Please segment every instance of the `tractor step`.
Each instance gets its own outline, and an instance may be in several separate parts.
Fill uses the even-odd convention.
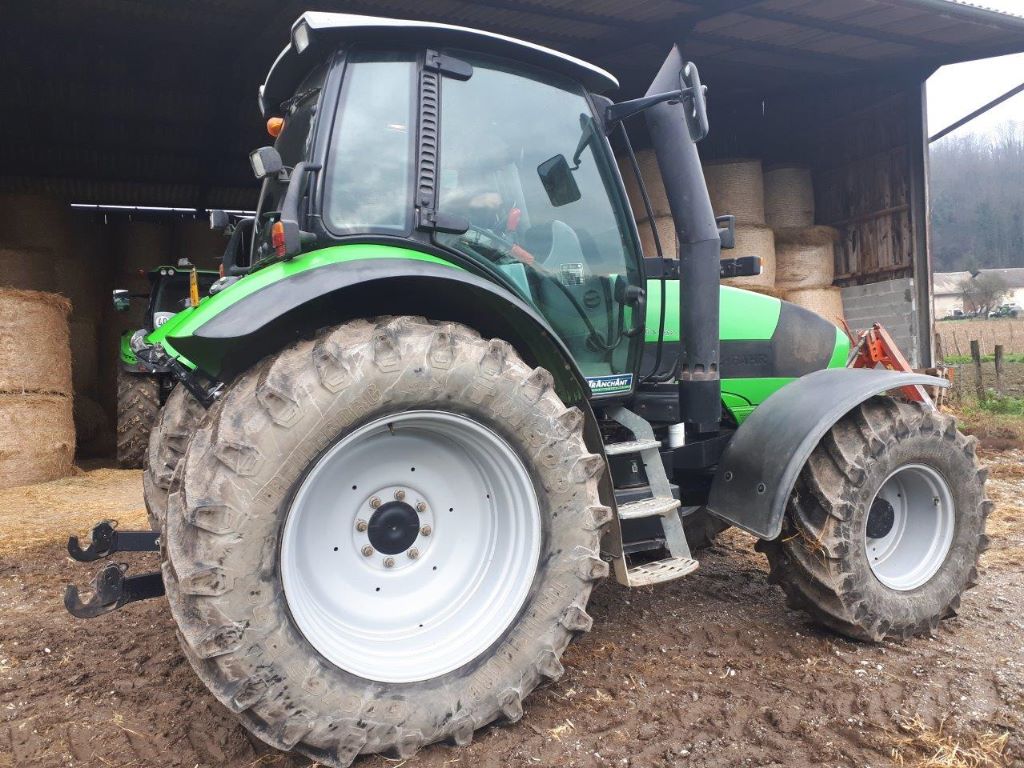
[[[652,449],[659,449],[661,445],[660,441],[652,439],[642,439],[619,443],[610,443],[605,446],[605,451],[608,456],[620,455],[640,452]]]
[[[634,439],[626,442],[606,444],[605,449],[607,455],[638,454],[646,471],[651,497],[617,505],[619,521],[659,517],[667,558],[629,568],[625,554],[613,559],[616,579],[625,586],[644,586],[675,579],[693,572],[698,566],[698,562],[692,558],[679,511],[682,502],[675,498],[660,453],[660,441],[656,440],[650,423],[638,415],[620,405],[605,411],[609,417],[632,433]]]
[[[80,562],[91,562],[118,552],[140,552],[159,551],[158,533],[150,530],[142,531],[127,530],[123,531],[117,530],[117,521],[105,520],[94,526],[91,532],[91,540],[88,546],[83,549],[77,536],[68,537],[67,549],[70,556]]]
[[[687,557],[672,557],[648,563],[629,568],[627,572],[630,587],[645,586],[673,580],[689,574],[696,570],[699,566],[698,561]]]
[[[619,519],[628,520],[670,515],[681,506],[681,502],[673,497],[652,497],[619,505]]]
[[[94,618],[120,608],[130,603],[161,596],[165,594],[161,571],[153,571],[126,577],[127,564],[109,563],[97,573],[91,586],[92,594],[86,603],[81,600],[78,588],[74,585],[68,585],[65,590],[64,605],[71,614],[78,618]]]

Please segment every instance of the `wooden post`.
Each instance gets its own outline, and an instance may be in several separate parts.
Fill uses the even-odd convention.
[[[995,378],[996,383],[995,386],[996,390],[999,394],[1003,394],[1002,380],[1003,368],[1003,344],[997,344],[994,346]]]
[[[934,345],[935,355],[934,366],[940,366],[945,364],[944,353],[941,334],[937,331],[934,332]]]
[[[985,392],[983,382],[980,346],[978,340],[970,340],[971,355],[974,365],[975,390],[978,401],[981,402],[985,401]]]

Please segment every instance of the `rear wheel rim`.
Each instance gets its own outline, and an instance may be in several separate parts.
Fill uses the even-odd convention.
[[[888,476],[872,501],[864,535],[866,553],[872,572],[883,585],[897,591],[909,591],[922,586],[939,571],[951,548],[955,525],[955,508],[949,486],[941,474],[931,467],[921,464],[902,466]]]
[[[481,655],[502,636],[518,615],[529,593],[538,565],[542,527],[539,501],[527,468],[510,445],[492,430],[463,415],[439,411],[411,411],[375,420],[341,439],[311,466],[290,503],[281,542],[280,565],[286,603],[298,628],[318,652],[341,669],[368,680],[397,683],[429,680],[461,667]]]

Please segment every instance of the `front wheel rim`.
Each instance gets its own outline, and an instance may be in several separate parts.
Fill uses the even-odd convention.
[[[289,505],[281,542],[280,565],[286,603],[298,628],[317,651],[337,667],[365,679],[391,683],[417,682],[444,675],[476,659],[500,638],[516,618],[528,595],[538,567],[542,531],[540,504],[528,470],[510,445],[492,430],[464,415],[438,411],[412,411],[377,419],[341,439],[310,467]]]
[[[902,466],[888,476],[872,501],[866,523],[864,536],[866,553],[872,572],[883,585],[897,591],[909,591],[922,586],[936,574],[944,563],[952,545],[955,526],[955,507],[949,485],[937,470],[922,464]]]

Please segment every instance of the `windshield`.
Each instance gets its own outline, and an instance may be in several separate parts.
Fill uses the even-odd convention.
[[[618,374],[631,370],[629,355],[633,308],[624,302],[628,286],[639,284],[638,261],[628,216],[603,137],[594,122],[588,100],[578,85],[549,76],[528,74],[481,57],[458,54],[472,63],[475,70],[469,80],[444,79],[441,94],[439,213],[463,219],[470,226],[464,234],[436,234],[436,241],[503,273],[525,299],[535,305],[564,340],[588,377]]]

